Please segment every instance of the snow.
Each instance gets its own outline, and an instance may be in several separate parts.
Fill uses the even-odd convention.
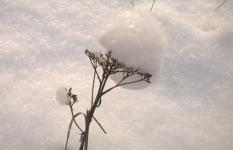
[[[211,150],[233,150],[233,126],[233,76],[233,52],[232,48],[233,26],[233,1],[228,0],[220,9],[216,9],[221,0],[191,0],[187,1],[157,0],[151,15],[156,20],[161,23],[161,27],[167,40],[167,46],[162,67],[156,84],[141,90],[128,90],[121,88],[114,90],[103,98],[102,106],[98,108],[95,116],[106,130],[108,135],[103,134],[99,127],[93,123],[90,133],[90,150],[133,150]],[[84,53],[84,49],[97,50],[105,49],[98,42],[97,36],[104,28],[109,19],[113,18],[122,13],[133,9],[130,1],[120,0],[39,0],[0,0],[0,93],[1,97],[0,104],[0,150],[23,150],[27,149],[46,150],[60,150],[64,148],[66,132],[71,118],[69,108],[59,105],[56,100],[56,89],[61,85],[72,88],[79,97],[79,102],[74,111],[84,111],[90,106],[91,88],[93,73],[90,63]],[[135,7],[142,11],[149,10],[152,0],[135,0]],[[78,145],[78,130],[72,130],[70,149],[75,150]]]
[[[108,21],[107,27],[103,27],[102,33],[100,35],[99,41],[102,46],[106,48],[106,50],[112,51],[112,55],[120,61],[124,63],[129,66],[138,67],[142,69],[146,72],[153,74],[151,79],[152,83],[154,83],[160,69],[161,62],[163,58],[163,53],[166,46],[165,39],[161,26],[161,22],[154,19],[148,11],[131,10],[131,11],[122,12],[117,16]],[[150,84],[144,82],[140,82],[142,83],[128,85],[123,87],[131,89],[140,89],[144,88]],[[121,80],[122,74],[118,74],[114,76],[111,76],[113,80],[117,83]],[[126,81],[127,82],[139,80],[140,76],[131,78]]]
[[[62,105],[68,105],[69,104],[68,95],[67,91],[65,87],[59,87],[58,89],[57,87],[56,94],[56,98],[58,102]]]

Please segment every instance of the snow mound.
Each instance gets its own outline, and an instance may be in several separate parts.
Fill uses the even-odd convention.
[[[157,77],[159,71],[163,56],[163,52],[166,46],[165,37],[162,31],[161,23],[153,18],[150,13],[145,11],[140,11],[132,10],[121,13],[116,17],[110,20],[108,25],[100,35],[99,40],[100,44],[108,50],[112,52],[113,56],[115,57],[120,61],[130,66],[139,67],[145,71],[151,73],[152,77],[151,81],[154,82]],[[149,84],[145,83],[135,84],[124,86],[125,88],[134,89],[140,89],[144,88]],[[111,77],[115,82],[119,82],[122,75],[115,75]],[[132,78],[131,81],[137,80],[137,78]]]
[[[65,87],[58,87],[56,91],[56,100],[62,105],[68,105],[69,102],[68,99],[67,91],[66,91]]]

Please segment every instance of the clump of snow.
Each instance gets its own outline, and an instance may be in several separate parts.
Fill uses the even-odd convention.
[[[69,103],[67,92],[67,90],[63,87],[58,87],[56,91],[56,100],[62,105],[68,105]]]
[[[109,20],[109,23],[100,36],[99,39],[100,44],[108,50],[112,51],[113,56],[117,58],[120,61],[130,66],[139,67],[145,71],[152,74],[152,82],[154,82],[157,77],[159,71],[163,56],[163,52],[166,46],[165,37],[162,31],[161,23],[153,18],[150,13],[145,11],[140,11],[133,10],[127,11],[119,14],[116,18]],[[137,84],[133,84],[125,86],[125,88],[134,89],[140,89],[145,87],[149,84],[145,83]],[[115,82],[119,82],[122,76],[123,75],[116,75],[111,77]],[[129,79],[133,81],[137,80],[137,76],[136,78]]]

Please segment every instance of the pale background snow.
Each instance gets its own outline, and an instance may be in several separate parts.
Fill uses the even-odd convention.
[[[168,40],[168,46],[162,70],[157,84],[139,91],[132,91],[120,88],[105,97],[101,108],[96,112],[96,116],[105,128],[109,134],[105,135],[93,123],[90,139],[90,149],[95,150],[216,150],[233,150],[233,76],[233,1],[229,0],[220,10],[215,9],[221,0],[158,0],[153,10],[153,16],[162,22],[163,29]],[[70,116],[68,108],[60,105],[55,101],[56,90],[59,85],[72,86],[74,91],[78,93],[80,102],[78,109],[83,110],[89,105],[92,69],[84,53],[85,48],[96,49],[101,49],[96,37],[98,31],[102,30],[105,21],[121,12],[132,8],[129,2],[124,0],[10,0],[0,0],[0,93],[1,97],[0,106],[0,150],[25,150],[29,149],[44,150],[63,150],[66,133]],[[150,9],[151,0],[135,0],[136,8],[141,9]],[[76,147],[77,140],[74,133],[71,141],[72,147]]]

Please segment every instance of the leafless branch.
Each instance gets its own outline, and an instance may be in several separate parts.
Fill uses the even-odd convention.
[[[84,132],[78,124],[75,119],[75,117],[72,106],[73,106],[70,102],[69,105],[70,109],[72,116],[72,117],[74,120],[75,124],[80,131],[83,132]]]
[[[91,63],[95,73],[96,73],[99,81],[100,83],[100,79],[101,80],[99,75],[97,71],[97,66],[95,66],[91,60],[92,59],[89,59]]]
[[[93,115],[93,118],[95,121],[105,134],[107,134],[107,132],[105,130],[95,117]]]
[[[91,99],[91,107],[93,105],[94,93],[95,84],[96,72],[94,70],[93,83],[92,81],[92,86]]]
[[[131,0],[131,3],[133,7],[135,6],[134,1],[135,0]]]
[[[228,0],[224,0],[218,5],[217,9],[218,9],[224,5],[227,1]]]
[[[71,91],[71,87],[69,90],[68,96],[70,97],[69,104],[70,109],[72,116],[67,135],[65,150],[67,150],[67,148],[69,137],[71,130],[73,122],[74,122],[77,127],[81,132],[80,145],[79,150],[87,150],[88,148],[88,141],[90,126],[92,119],[95,121],[100,128],[105,134],[107,133],[104,129],[100,123],[94,116],[95,110],[101,105],[102,101],[102,96],[107,93],[111,91],[113,89],[120,86],[136,83],[142,81],[146,81],[144,82],[150,83],[150,79],[152,75],[148,73],[143,71],[142,69],[129,66],[127,66],[124,64],[118,61],[116,58],[112,57],[111,52],[105,53],[106,54],[98,53],[94,53],[88,50],[85,50],[86,55],[88,56],[92,66],[94,70],[93,81],[92,79],[91,100],[91,108],[85,112],[87,113],[85,114],[80,112],[74,115],[73,108],[74,103],[77,102],[77,95],[72,94]],[[106,84],[110,76],[114,74],[119,74],[121,73],[122,74],[122,78],[119,82],[119,83],[112,87],[106,90],[105,89]],[[81,114],[84,116],[85,120],[85,130],[82,130],[76,121],[75,118]],[[129,78],[135,75],[139,76],[139,79],[134,81],[124,82],[127,78]],[[94,92],[95,88],[95,78],[97,78],[99,82],[98,89],[96,92]],[[100,76],[99,72],[100,70],[102,74]],[[96,93],[95,99],[94,97],[94,93]],[[99,68],[98,70],[96,69]]]
[[[82,114],[83,113],[78,113],[74,115],[71,120],[69,126],[67,134],[66,142],[65,146],[65,150],[67,150],[69,138],[72,126],[73,123],[76,117]]]
[[[156,0],[153,0],[153,1],[150,11],[152,11]]]

